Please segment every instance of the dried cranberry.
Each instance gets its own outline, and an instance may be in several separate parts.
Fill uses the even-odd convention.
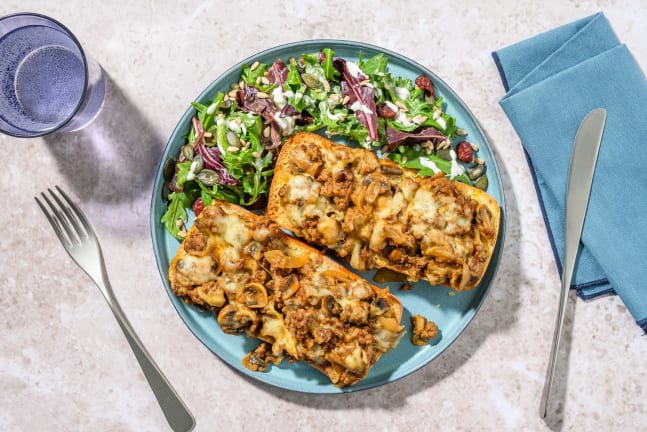
[[[435,93],[434,86],[430,79],[423,75],[419,75],[415,80],[415,84],[422,89],[428,92],[428,93],[431,98],[435,98]]]
[[[464,141],[457,144],[456,149],[458,159],[465,163],[471,163],[473,160],[473,149],[471,143]]]
[[[386,103],[381,103],[376,106],[376,111],[378,116],[385,118],[395,118],[398,114],[390,108]]]
[[[192,208],[194,213],[196,217],[201,213],[205,206],[203,199],[200,197],[198,197],[193,204]]]

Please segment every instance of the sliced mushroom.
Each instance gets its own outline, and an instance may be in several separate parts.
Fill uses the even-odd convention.
[[[248,369],[252,371],[258,371],[262,372],[266,371],[269,366],[269,360],[273,360],[271,355],[271,351],[267,351],[270,349],[267,343],[261,343],[256,349],[248,353],[242,360],[243,365]]]
[[[315,178],[318,173],[322,165],[321,161],[312,161],[307,158],[304,153],[296,153],[289,161],[297,168],[296,173],[304,173]]]
[[[266,306],[268,302],[268,297],[266,289],[262,284],[256,283],[250,283],[243,286],[239,289],[236,299],[236,301],[250,308],[262,308]]]
[[[343,234],[340,223],[332,217],[330,218],[324,218],[319,220],[316,227],[318,232],[323,238],[326,245],[333,245],[339,242],[343,239]]]
[[[383,297],[376,297],[371,304],[369,314],[371,318],[382,315],[389,311],[391,307],[387,300]]]
[[[259,242],[255,241],[253,241],[249,243],[243,248],[243,253],[248,256],[257,261],[261,259],[262,255],[262,246]]]
[[[278,288],[280,292],[282,300],[286,300],[296,294],[299,289],[299,281],[298,277],[294,274],[290,274],[288,277],[283,279],[280,284]]]
[[[368,203],[372,205],[377,199],[379,195],[385,194],[390,191],[390,187],[388,179],[384,175],[380,173],[373,173],[366,177],[362,183],[362,186],[367,189],[364,195],[364,200]]]
[[[327,315],[331,315],[338,316],[342,313],[342,308],[336,300],[332,295],[327,295],[322,298],[321,305],[323,312]]]
[[[231,303],[222,308],[218,316],[218,322],[221,328],[224,333],[237,335],[243,333],[254,324],[258,322],[258,315],[252,310],[243,305],[235,305]]]
[[[280,250],[270,250],[264,253],[265,259],[269,262],[271,266],[278,268],[293,269],[302,267],[309,262],[309,256],[306,252],[296,256],[290,256],[286,255]]]

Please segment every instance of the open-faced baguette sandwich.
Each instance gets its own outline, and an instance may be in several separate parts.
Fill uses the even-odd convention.
[[[300,133],[294,135],[284,144],[276,164],[267,211],[269,218],[312,244],[326,246],[350,261],[352,267],[361,271],[373,268],[387,268],[403,274],[411,281],[423,279],[434,285],[443,285],[459,290],[471,289],[480,283],[494,250],[500,224],[500,208],[496,200],[484,191],[460,182],[447,179],[441,172],[432,177],[419,176],[415,170],[403,168],[391,160],[378,158],[374,152],[340,145],[315,134]]]
[[[364,377],[381,355],[396,346],[405,330],[401,324],[402,308],[400,302],[386,290],[372,285],[313,248],[286,234],[269,220],[227,202],[213,201],[196,219],[170,265],[169,278],[173,292],[187,302],[213,311],[222,330],[229,334],[246,334],[264,342],[243,359],[243,364],[253,370],[264,370],[270,362],[277,363],[284,359],[307,362],[328,376],[332,382],[340,386],[352,385]]]

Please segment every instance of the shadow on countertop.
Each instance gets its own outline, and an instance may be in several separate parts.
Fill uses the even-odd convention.
[[[567,382],[570,363],[570,356],[573,334],[573,325],[578,301],[578,297],[575,290],[571,290],[568,297],[559,351],[557,355],[557,360],[551,393],[548,406],[547,415],[544,421],[547,427],[554,432],[559,432],[563,430],[564,426],[565,401],[567,401]],[[549,353],[546,353],[546,364],[548,361],[548,357]]]
[[[166,142],[144,116],[136,104],[128,99],[116,82],[104,71],[106,86],[106,94],[103,107],[95,120],[84,129],[74,132],[52,134],[44,138],[48,148],[56,159],[60,171],[73,189],[69,192],[79,198],[81,207],[86,210],[92,223],[119,235],[129,236],[136,232],[140,234],[148,229],[149,210],[153,180]]]

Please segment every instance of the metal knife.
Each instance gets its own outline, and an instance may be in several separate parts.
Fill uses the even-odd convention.
[[[582,231],[587,210],[592,182],[606,119],[606,111],[600,107],[591,111],[582,121],[578,129],[574,140],[569,170],[566,198],[563,267],[561,286],[561,292],[557,320],[549,362],[540,405],[540,417],[545,418],[556,366],[556,360],[559,349],[561,335],[575,261],[579,247]]]

